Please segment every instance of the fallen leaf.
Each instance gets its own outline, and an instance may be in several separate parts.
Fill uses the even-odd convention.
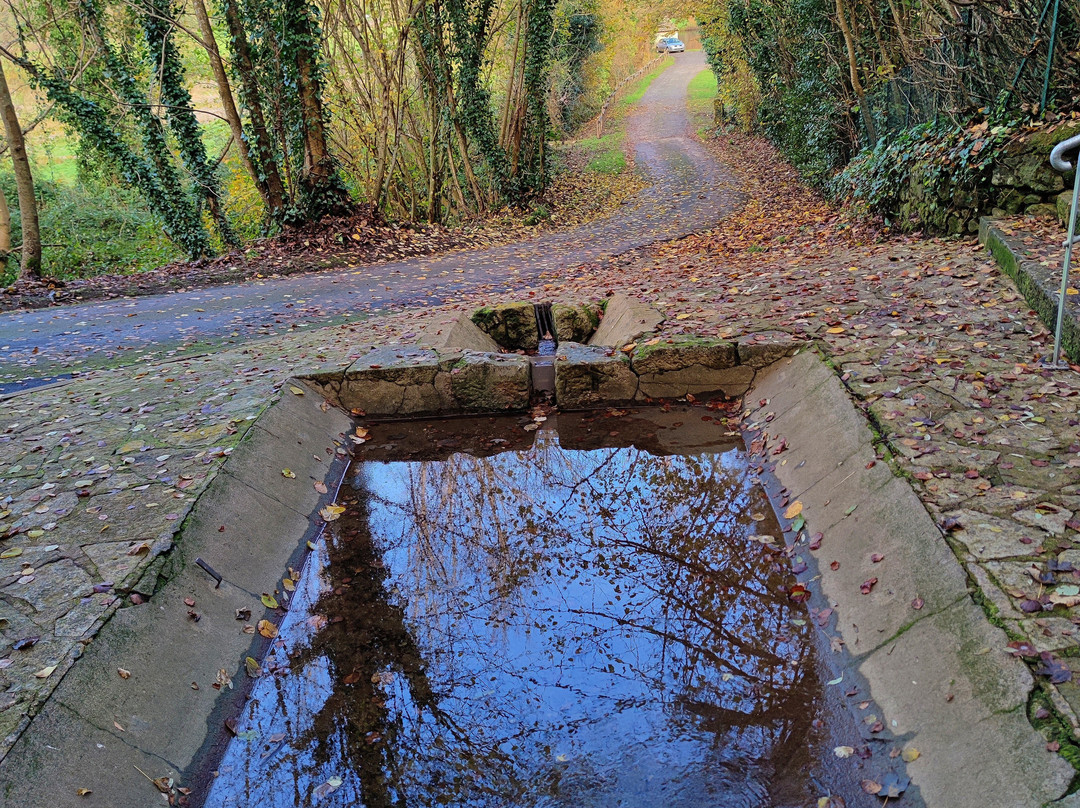
[[[336,520],[345,512],[346,508],[333,503],[331,503],[323,507],[319,512],[325,522],[331,522]]]
[[[1060,684],[1071,680],[1072,676],[1071,670],[1049,652],[1044,652],[1039,656],[1043,663],[1034,671],[1038,675],[1047,677],[1052,684]]]
[[[784,519],[793,519],[797,516],[802,513],[803,508],[803,504],[797,500],[788,507],[784,514]]]
[[[1039,656],[1039,652],[1033,644],[1027,640],[1011,641],[1006,645],[1006,652],[1014,655],[1029,658],[1035,658]]]
[[[810,592],[803,584],[795,584],[789,589],[788,598],[794,602],[803,602],[810,598]]]
[[[47,678],[55,671],[58,666],[56,665],[52,665],[41,669],[34,674],[35,678],[43,679]]]
[[[852,746],[838,746],[833,749],[833,751],[836,757],[843,759],[850,757],[854,754],[855,750]]]
[[[266,608],[277,609],[279,606],[277,599],[272,595],[268,593],[263,593],[261,597],[261,601]]]
[[[880,563],[884,559],[884,555],[879,553],[873,553],[870,557],[871,563]]]
[[[260,635],[268,639],[272,639],[278,636],[279,632],[277,627],[270,621],[263,619],[257,625],[257,629]]]
[[[894,772],[891,772],[881,779],[881,790],[878,795],[891,799],[900,797],[910,784],[910,780],[907,776],[902,776]]]
[[[93,793],[90,789],[86,788],[77,788],[76,791],[76,795],[82,797],[87,796]]]
[[[290,384],[289,389],[294,395],[301,396],[305,395],[305,391],[297,386],[291,385]]]
[[[249,677],[253,678],[257,678],[262,674],[262,670],[257,661],[252,657],[248,656],[245,660],[245,669]]]
[[[313,486],[316,491],[321,494],[329,493],[327,487],[322,481],[316,481]]]
[[[861,593],[865,595],[870,593],[875,585],[878,583],[878,578],[873,577],[864,581],[860,586]]]
[[[281,471],[282,476],[289,479],[295,479],[296,475],[291,469],[287,468],[283,468]]]
[[[120,677],[125,680],[131,678],[131,672],[127,670],[122,668],[118,668],[117,671]]]
[[[912,762],[920,757],[920,753],[918,749],[912,746],[909,746],[904,748],[901,754],[901,759],[908,763]]]

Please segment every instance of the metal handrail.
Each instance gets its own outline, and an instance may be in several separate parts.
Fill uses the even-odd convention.
[[[1056,145],[1051,151],[1050,162],[1053,168],[1062,172],[1075,171],[1074,184],[1067,226],[1061,283],[1058,300],[1053,359],[1053,366],[1061,367],[1060,356],[1071,259],[1073,245],[1080,240],[1076,232],[1078,205],[1080,201],[1080,170],[1076,170],[1080,148],[1080,135],[1076,135]],[[1071,156],[1071,161],[1065,158],[1067,154]]]
[[[1050,162],[1053,168],[1062,172],[1067,172],[1072,170],[1076,167],[1075,162],[1071,163],[1064,158],[1068,152],[1074,152],[1073,157],[1075,161],[1076,153],[1080,153],[1080,133],[1056,145],[1051,152],[1050,157]]]

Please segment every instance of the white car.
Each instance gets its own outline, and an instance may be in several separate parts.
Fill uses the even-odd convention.
[[[657,40],[656,47],[657,52],[680,53],[685,51],[685,44],[677,37],[668,37]]]

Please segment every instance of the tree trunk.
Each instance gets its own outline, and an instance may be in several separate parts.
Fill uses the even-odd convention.
[[[245,169],[253,181],[267,210],[272,207],[269,189],[266,181],[261,178],[252,161],[250,148],[244,135],[241,118],[234,100],[230,84],[213,31],[206,7],[203,0],[193,0],[193,8],[215,80],[225,117],[230,127],[233,139],[239,151]]]
[[[861,116],[870,142],[866,145],[873,146],[877,143],[877,133],[867,96],[858,75],[856,49],[853,35],[848,21],[844,0],[835,0],[835,4],[839,23],[845,42],[848,58],[849,72],[852,88],[859,102]]]
[[[19,279],[38,278],[41,273],[42,250],[33,180],[22,131],[9,90],[1,61],[0,63],[0,112],[11,153],[14,173],[17,187],[21,224],[22,254]]]
[[[3,266],[11,252],[12,248],[11,231],[11,219],[10,210],[5,193],[0,187],[0,266]]]
[[[258,166],[265,175],[267,194],[267,214],[270,220],[280,222],[285,213],[286,193],[262,108],[254,64],[247,39],[247,34],[235,0],[223,0],[222,4],[229,33],[231,50],[235,64],[235,68],[240,77],[243,90],[243,100],[248,108]]]
[[[337,164],[329,150],[327,139],[315,35],[311,21],[311,14],[304,0],[284,0],[288,4],[293,5],[292,14],[286,14],[286,19],[293,19],[300,30],[291,33],[300,42],[295,55],[302,116],[304,159],[300,183],[307,197],[305,217],[317,219],[325,215],[341,215],[352,209],[352,201],[338,174]]]

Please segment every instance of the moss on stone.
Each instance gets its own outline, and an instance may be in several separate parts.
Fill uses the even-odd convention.
[[[539,335],[536,323],[535,305],[530,302],[519,302],[486,307],[476,310],[471,317],[472,322],[505,349],[514,351],[518,350],[535,351],[539,344]]]

